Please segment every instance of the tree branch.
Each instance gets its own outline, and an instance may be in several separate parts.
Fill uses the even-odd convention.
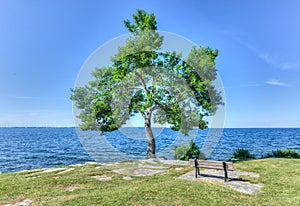
[[[139,91],[140,90],[144,90],[144,88],[142,87],[125,87],[125,89],[135,90]]]
[[[146,115],[142,112],[140,110],[140,112],[144,119],[146,118]]]
[[[135,70],[135,74],[140,78],[142,85],[143,88],[142,88],[145,93],[147,94],[148,93],[145,82],[144,81],[144,77],[142,73],[142,75],[140,74],[136,71]]]
[[[165,108],[164,108],[160,106],[157,105],[150,107],[149,112],[151,113],[157,109],[160,109],[166,111]]]

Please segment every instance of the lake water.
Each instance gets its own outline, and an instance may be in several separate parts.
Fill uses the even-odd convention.
[[[0,128],[0,170],[2,173],[55,166],[59,166],[82,163],[89,161],[105,162],[112,161],[117,161],[125,159],[137,159],[146,157],[147,142],[145,137],[143,128],[127,128],[100,136],[95,132],[83,132],[78,131],[74,128]],[[300,152],[300,128],[292,129],[293,128],[243,129],[224,129],[220,138],[214,143],[213,148],[209,153],[209,159],[228,160],[236,149],[241,148],[247,149],[257,157],[261,157],[274,150],[282,148],[291,148]],[[189,139],[195,139],[195,141],[200,148],[204,146],[207,138],[208,130],[195,130],[191,132],[190,137],[185,137],[176,132],[166,128],[156,128],[154,132],[156,140],[158,156],[164,157],[170,160],[173,156],[174,143],[187,143]]]

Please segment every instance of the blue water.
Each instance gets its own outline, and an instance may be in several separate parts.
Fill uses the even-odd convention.
[[[99,162],[118,161],[120,154],[124,154],[128,157],[142,158],[146,156],[147,142],[141,135],[145,131],[141,128],[128,128],[122,131],[115,131],[99,137],[98,133],[92,132],[88,135],[83,136],[81,133],[77,133],[75,128],[0,128],[0,170],[2,173],[55,166],[59,166],[82,163],[95,160]],[[291,148],[300,152],[300,128],[295,129],[269,128],[267,129],[224,129],[221,138],[217,143],[209,157],[211,159],[225,160],[229,159],[237,148],[242,148],[247,149],[257,157],[261,157],[274,150],[282,148]],[[167,150],[174,150],[170,147],[179,134],[169,129],[161,129],[155,133],[157,148],[157,153],[164,157],[171,158],[170,153],[163,154]],[[208,130],[198,130],[194,132],[195,136],[195,142],[201,147],[203,146]],[[105,141],[109,147],[102,144]]]
[[[74,128],[0,128],[0,172],[9,172],[48,167],[53,166],[59,166],[90,161],[90,158],[83,148],[78,139]]]

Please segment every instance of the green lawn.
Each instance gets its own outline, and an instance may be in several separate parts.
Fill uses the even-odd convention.
[[[108,170],[98,165],[87,165],[83,167],[77,167],[71,172],[59,175],[55,172],[36,175],[32,175],[32,171],[18,173],[0,174],[0,205],[8,203],[18,202],[27,199],[33,200],[32,205],[300,205],[300,159],[258,159],[260,160],[247,161],[234,164],[235,169],[239,170],[255,172],[261,174],[258,179],[247,178],[251,181],[264,183],[264,186],[259,194],[255,195],[249,195],[241,193],[217,184],[209,183],[198,181],[181,180],[174,178],[194,169],[186,166],[183,170],[177,171],[171,168],[167,174],[148,177],[133,177],[132,181],[123,180],[123,175],[112,173]],[[101,181],[91,178],[91,176],[100,175],[105,175],[113,177],[113,181]],[[75,191],[67,191],[70,186],[75,187]]]

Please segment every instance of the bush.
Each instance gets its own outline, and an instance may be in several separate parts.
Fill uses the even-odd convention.
[[[249,150],[245,149],[238,149],[233,153],[233,157],[231,159],[241,160],[245,160],[254,159],[255,157],[254,155],[249,152]]]
[[[192,158],[202,159],[206,159],[205,154],[200,151],[199,147],[195,144],[193,140],[191,140],[188,145],[181,145],[177,147],[175,147],[175,159],[183,160],[187,160],[186,161]]]
[[[267,154],[266,158],[267,157],[271,157],[286,158],[300,158],[300,157],[299,153],[295,150],[291,149],[287,149],[283,148],[282,149],[278,149],[274,151],[272,151],[272,153]]]

